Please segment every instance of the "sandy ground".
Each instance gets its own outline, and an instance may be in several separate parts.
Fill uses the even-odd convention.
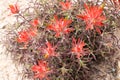
[[[5,26],[9,24],[13,25],[11,24],[15,23],[15,17],[13,16],[9,16],[10,13],[8,9],[8,5],[11,4],[15,4],[17,1],[21,7],[21,8],[26,7],[27,7],[27,5],[30,0],[18,0],[20,1],[14,0],[0,0],[0,80],[28,80],[26,79],[22,79],[23,73],[22,75],[23,67],[22,65],[18,65],[17,63],[17,65],[13,62],[11,56],[9,55],[4,54],[6,53],[6,49],[3,45],[2,40],[3,42],[5,38],[4,37],[6,34],[6,30],[2,28],[7,27]]]

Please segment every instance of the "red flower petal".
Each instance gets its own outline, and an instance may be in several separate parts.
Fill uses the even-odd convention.
[[[9,10],[10,8],[11,13],[15,14],[19,12],[19,9],[17,4],[13,5],[9,5]]]
[[[48,70],[46,61],[43,61],[39,60],[38,63],[38,65],[33,65],[31,69],[34,73],[35,72],[34,78],[37,78],[42,79],[46,77],[46,76],[49,72],[49,70]]]
[[[96,27],[96,30],[100,35],[101,33],[100,29]]]
[[[55,32],[56,32],[55,37],[58,37],[64,34],[66,34],[74,29],[70,28],[67,28],[69,24],[70,25],[72,22],[72,20],[63,19],[63,18],[58,19],[57,16],[54,16],[54,22],[52,24],[48,25],[48,28],[46,29],[51,30]]]
[[[24,43],[28,42],[30,38],[29,37],[27,31],[21,31],[19,32],[19,36],[17,40],[17,41],[21,43],[22,42],[26,42]]]
[[[53,56],[57,56],[57,54],[55,52],[55,47],[52,46],[50,42],[46,42],[47,48],[44,49],[44,53],[48,56],[47,57]]]
[[[62,10],[67,10],[71,9],[71,5],[72,3],[67,0],[65,1],[67,2],[60,2],[61,7],[62,5]]]
[[[34,20],[30,22],[32,26],[36,27],[37,25],[38,27],[39,21],[38,19],[34,19]]]
[[[29,41],[30,39],[31,41],[31,38],[37,35],[37,28],[35,27],[36,28],[31,27],[29,28],[27,29],[29,30],[26,30],[18,32],[18,36],[17,41],[20,43],[24,42],[22,43],[28,43]]]
[[[34,66],[33,65],[31,69],[33,70],[31,71],[37,71],[41,68],[39,66],[35,65]]]
[[[77,15],[78,18],[80,18],[85,21],[86,25],[86,30],[90,29],[94,29],[94,26],[95,28],[99,26],[103,26],[103,21],[106,19],[104,15],[102,15],[103,8],[98,6],[90,6],[89,8],[87,4],[84,4],[85,10],[83,13],[84,14]],[[100,32],[98,28],[96,29],[98,33],[99,32]]]

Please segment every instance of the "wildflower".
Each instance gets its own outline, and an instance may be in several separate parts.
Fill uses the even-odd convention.
[[[76,54],[78,59],[82,56],[86,55],[84,53],[83,47],[85,46],[85,43],[79,39],[78,39],[77,43],[76,40],[77,39],[73,38],[72,43],[72,47],[71,51]]]
[[[67,28],[68,25],[72,23],[72,20],[62,19],[64,18],[58,19],[57,16],[54,16],[54,20],[53,23],[48,26],[49,31],[50,30],[52,30],[57,33],[56,34],[56,35],[54,36],[59,37],[60,35],[67,34],[73,30],[73,28]]]
[[[38,26],[39,22],[39,20],[38,19],[34,19],[34,20],[30,22],[31,25],[35,27]]]
[[[37,28],[33,28],[32,27],[28,28],[28,30],[26,30],[18,32],[19,35],[18,36],[17,41],[20,43],[24,42],[22,43],[28,43],[28,42],[31,38],[32,37],[36,36],[37,34]]]
[[[30,39],[27,31],[22,31],[18,32],[19,36],[17,40],[20,44],[22,42],[27,43]]]
[[[56,56],[57,54],[55,52],[55,47],[52,46],[50,42],[46,42],[47,48],[45,50],[44,48],[45,58],[52,56]]]
[[[106,19],[104,15],[102,15],[103,8],[98,6],[94,6],[88,7],[85,3],[84,5],[86,10],[84,11],[86,12],[82,12],[84,13],[76,16],[79,18],[80,18],[85,21],[86,25],[86,30],[90,29],[94,29],[95,28],[97,32],[101,34],[101,32],[99,28],[97,27],[100,26],[98,27],[103,26],[103,21]]]
[[[41,80],[46,77],[49,72],[50,72],[46,61],[43,61],[39,60],[38,63],[38,65],[33,65],[31,68],[33,72],[35,72],[34,78],[39,78]]]
[[[9,5],[9,8],[12,14],[14,14],[19,13],[19,9],[17,4],[13,5]]]
[[[67,10],[71,9],[71,5],[72,3],[70,1],[66,0],[66,2],[60,2],[61,7],[62,5],[62,10]]]

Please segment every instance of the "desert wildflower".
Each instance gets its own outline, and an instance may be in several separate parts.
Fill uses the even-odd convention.
[[[35,19],[31,21],[30,24],[35,27],[39,25],[39,20],[37,19]]]
[[[45,54],[45,58],[47,58],[51,56],[57,56],[57,55],[55,51],[56,47],[53,47],[50,42],[46,42],[47,48],[46,48],[43,50]]]
[[[29,28],[26,30],[25,30],[18,32],[18,36],[17,41],[20,43],[24,42],[22,43],[28,43],[29,40],[33,37],[37,35],[37,28],[31,27]]]
[[[13,5],[9,5],[9,8],[12,14],[20,13],[19,12],[19,8],[17,4]]]
[[[85,45],[84,41],[81,41],[79,38],[77,42],[75,38],[73,38],[72,43],[72,50],[71,48],[72,53],[74,53],[77,57],[78,59],[83,56],[85,55],[84,52],[83,48]]]
[[[88,7],[88,5],[84,4],[85,10],[83,13],[84,14],[77,15],[78,18],[80,18],[85,21],[86,25],[86,30],[90,29],[94,29],[95,28],[97,32],[101,34],[101,32],[99,28],[101,26],[103,26],[103,21],[107,19],[106,18],[104,15],[102,15],[103,8],[98,6],[92,6]],[[98,26],[99,26],[99,27],[98,28]]]
[[[48,67],[48,65],[46,61],[39,60],[38,63],[38,65],[33,65],[31,68],[33,72],[35,72],[34,78],[39,78],[41,80],[46,77],[47,77],[47,75],[50,71]]]
[[[54,16],[54,20],[52,24],[48,25],[48,29],[54,31],[56,33],[55,36],[58,37],[64,34],[68,34],[69,32],[73,31],[73,28],[68,28],[68,24],[69,26],[72,22],[72,20],[64,19],[63,18],[59,19],[58,18],[57,16]]]
[[[72,3],[70,1],[66,0],[66,2],[60,2],[60,4],[62,8],[62,10],[67,10],[71,9],[71,7]]]

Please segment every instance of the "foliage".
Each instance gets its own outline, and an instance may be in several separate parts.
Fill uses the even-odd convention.
[[[103,59],[105,55],[111,54],[111,52],[115,50],[114,49],[111,43],[103,42],[107,40],[104,37],[105,34],[112,34],[114,30],[114,28],[118,26],[118,25],[117,21],[120,20],[119,9],[114,8],[114,10],[117,10],[115,14],[109,11],[113,6],[114,5],[109,6],[109,9],[106,8],[109,3],[104,1],[100,4],[92,2],[87,1],[83,3],[84,0],[77,0],[77,3],[73,0],[74,2],[67,0],[66,1],[60,0],[47,0],[49,1],[44,0],[40,1],[41,0],[36,0],[35,2],[33,1],[34,6],[29,6],[27,9],[22,10],[16,6],[20,5],[19,4],[15,5],[10,5],[10,10],[13,16],[14,14],[17,20],[18,20],[16,24],[14,24],[15,30],[9,35],[9,39],[8,43],[12,45],[8,47],[8,50],[12,52],[15,60],[16,59],[20,61],[20,62],[25,64],[25,68],[30,76],[35,78],[50,80],[88,80],[84,75],[88,76],[84,73],[84,72],[89,69],[89,65],[94,61],[96,60],[98,56],[102,56]],[[33,10],[34,11],[30,12],[31,8],[32,7]],[[19,19],[22,19],[22,22],[19,21]],[[11,38],[10,35],[15,35]],[[111,24],[111,22],[113,23],[115,24]],[[35,77],[34,75],[35,72]]]

